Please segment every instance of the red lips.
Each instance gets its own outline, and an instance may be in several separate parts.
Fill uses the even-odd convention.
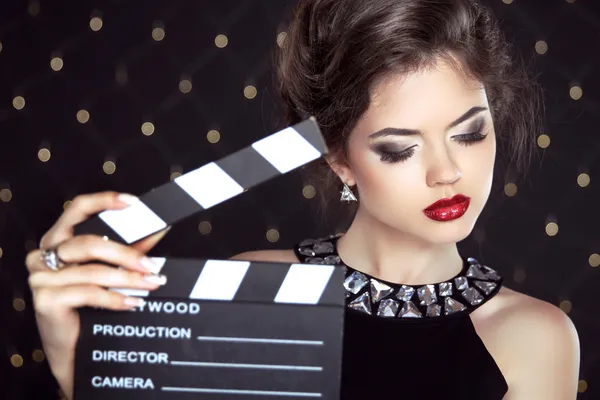
[[[470,203],[470,197],[459,194],[451,198],[438,200],[423,210],[424,214],[429,218],[436,221],[440,221],[440,222],[453,220],[459,218],[464,215],[468,208]]]

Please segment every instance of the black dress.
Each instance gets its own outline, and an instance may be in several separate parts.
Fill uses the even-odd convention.
[[[465,259],[462,272],[446,282],[427,285],[409,286],[383,281],[355,270],[343,263],[337,252],[336,243],[339,235],[320,239],[308,239],[295,246],[295,253],[301,262],[343,265],[346,269],[345,287],[347,296],[344,329],[341,400],[408,399],[462,399],[499,400],[507,393],[508,386],[500,370],[475,330],[470,313],[496,295],[501,288],[503,279],[497,272],[471,258]]]

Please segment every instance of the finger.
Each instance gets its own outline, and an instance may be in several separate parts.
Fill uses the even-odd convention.
[[[139,201],[136,197],[128,194],[121,194],[111,191],[80,195],[74,198],[71,204],[59,218],[56,222],[44,236],[40,243],[40,248],[49,248],[73,236],[73,227],[101,211],[108,210],[122,209]]]
[[[143,253],[133,247],[112,241],[93,235],[79,235],[62,243],[56,250],[60,258],[68,264],[80,264],[88,262],[98,261],[127,269],[144,273],[148,273],[154,271],[157,267],[152,260]]]
[[[54,271],[50,270],[40,271],[30,275],[29,280],[29,285],[33,290],[42,287],[52,287],[76,285],[94,285],[111,288],[131,288],[149,290],[154,290],[166,283],[166,276],[162,275],[148,274],[144,274],[99,264],[91,264],[84,266],[78,266],[65,268],[59,271]]]
[[[34,307],[37,313],[44,315],[58,315],[66,310],[83,307],[92,307],[103,308],[113,310],[127,310],[142,305],[146,302],[141,298],[126,296],[120,293],[107,290],[94,285],[75,285],[77,286],[55,287],[45,287],[34,292]]]
[[[172,226],[168,226],[168,227],[146,238],[139,241],[132,245],[135,249],[143,253],[146,253],[158,244],[166,235],[170,230]]]

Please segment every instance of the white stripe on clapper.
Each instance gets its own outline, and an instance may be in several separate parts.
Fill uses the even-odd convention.
[[[196,388],[174,387],[163,387],[160,389],[164,391],[183,392],[210,393],[224,394],[247,395],[277,396],[296,397],[322,397],[322,393],[306,392],[294,392],[272,391],[250,390],[217,389],[207,388]]]
[[[274,300],[277,303],[315,304],[317,304],[330,279],[335,267],[328,265],[323,265],[293,264],[290,268]]]
[[[314,147],[295,130],[290,127],[269,136],[254,143],[252,147],[277,169],[283,174],[320,157],[320,152]]]
[[[226,368],[258,369],[284,370],[299,371],[322,371],[323,367],[313,366],[280,365],[274,364],[255,364],[233,363],[202,362],[192,361],[171,361],[171,365],[205,367]]]
[[[215,163],[211,162],[197,169],[187,173],[174,179],[175,184],[179,185],[182,189],[204,208],[206,209],[229,199],[243,192],[243,188],[232,178]]]
[[[246,261],[222,260],[207,260],[189,296],[190,299],[219,300],[225,300],[229,301],[233,299],[248,269],[250,262]]]
[[[140,200],[138,199],[126,208],[118,210],[107,210],[99,213],[99,217],[112,229],[128,243],[132,243],[151,234],[167,227],[166,221],[164,221]]]

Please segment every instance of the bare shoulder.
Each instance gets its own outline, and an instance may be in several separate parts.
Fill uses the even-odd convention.
[[[230,258],[233,260],[254,261],[280,262],[293,263],[300,262],[292,249],[287,250],[262,250],[250,251],[237,254]]]
[[[477,331],[495,360],[509,384],[510,389],[506,399],[523,398],[570,399],[576,394],[579,369],[579,341],[576,329],[570,318],[559,307],[547,302],[502,286],[498,294],[479,309],[473,312],[472,318]]]

